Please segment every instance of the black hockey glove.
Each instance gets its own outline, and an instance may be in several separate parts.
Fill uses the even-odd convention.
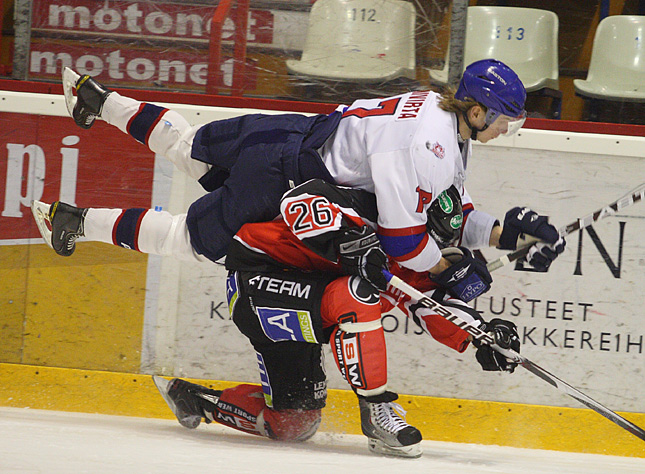
[[[520,351],[520,341],[515,324],[509,321],[497,318],[495,318],[484,324],[479,328],[491,335],[499,346],[506,349],[511,349],[519,353]],[[492,348],[487,344],[475,339],[472,344],[477,348],[476,358],[484,371],[504,371],[512,373],[517,365],[517,364]]]
[[[336,239],[335,243],[341,265],[344,271],[351,275],[359,276],[365,279],[380,291],[385,291],[387,287],[387,282],[382,272],[386,267],[387,258],[380,246],[378,238],[373,230],[367,226],[350,229],[344,232],[341,236]]]
[[[506,250],[516,250],[518,244],[518,240],[525,234],[535,237],[548,244],[555,244],[560,239],[560,235],[555,227],[548,223],[548,217],[539,215],[528,208],[524,207],[515,207],[506,213],[502,232],[499,241],[499,248]]]
[[[489,290],[491,286],[492,280],[490,273],[483,262],[475,258],[470,250],[464,247],[449,247],[442,250],[442,256],[453,264],[437,276],[430,274],[430,279],[442,287],[446,289],[449,294],[465,302],[471,301]]]

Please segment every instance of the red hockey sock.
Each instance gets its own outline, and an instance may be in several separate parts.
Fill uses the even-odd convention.
[[[321,415],[321,410],[274,410],[266,406],[261,386],[255,385],[243,384],[223,391],[217,404],[214,416],[216,422],[247,433],[263,436],[278,440],[303,441],[313,436],[320,423]]]

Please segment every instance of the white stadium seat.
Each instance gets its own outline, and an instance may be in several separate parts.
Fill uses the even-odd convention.
[[[289,72],[295,75],[321,79],[354,82],[374,82],[385,81],[400,77],[415,78],[415,31],[416,11],[413,3],[399,0],[317,0],[312,7],[309,19],[309,26],[301,60],[287,60],[286,65]]]
[[[645,16],[616,15],[607,17],[600,22],[594,37],[592,53],[587,79],[574,79],[574,87],[577,93],[592,99],[598,99],[629,102],[645,102]]]
[[[550,11],[530,8],[474,6],[467,9],[467,26],[464,50],[464,67],[478,60],[490,58],[498,59],[510,66],[519,76],[528,92],[540,91],[552,97],[557,101],[555,114],[559,117],[562,95],[559,88],[558,36],[559,24],[557,15]],[[448,79],[448,57],[443,70],[430,70],[430,76],[434,83],[445,85]]]

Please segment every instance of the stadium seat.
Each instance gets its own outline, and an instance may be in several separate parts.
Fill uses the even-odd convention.
[[[553,98],[552,116],[560,118],[562,94],[559,88],[558,35],[559,23],[557,15],[550,11],[530,8],[475,6],[468,8],[466,37],[464,49],[464,67],[478,60],[490,58],[498,59],[509,65],[518,75],[524,84],[528,93],[547,95]],[[448,57],[445,63],[443,70],[430,70],[430,76],[433,82],[444,86],[448,79]]]
[[[587,98],[629,102],[645,102],[645,16],[616,15],[607,17],[600,22],[595,34],[590,64],[586,80],[578,79],[573,80],[576,93]]]
[[[312,7],[309,19],[309,25],[301,60],[287,60],[286,65],[291,74],[318,79],[354,82],[374,82],[385,81],[400,77],[415,78],[415,31],[416,11],[413,3],[399,0],[317,0]]]

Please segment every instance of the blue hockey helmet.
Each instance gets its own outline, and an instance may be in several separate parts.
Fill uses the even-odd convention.
[[[465,70],[454,98],[461,100],[473,100],[487,107],[486,120],[486,126],[491,125],[499,115],[505,115],[512,118],[522,119],[515,130],[508,130],[513,132],[520,128],[524,121],[525,114],[526,91],[520,79],[512,69],[500,61],[492,59],[484,59],[470,64]]]

